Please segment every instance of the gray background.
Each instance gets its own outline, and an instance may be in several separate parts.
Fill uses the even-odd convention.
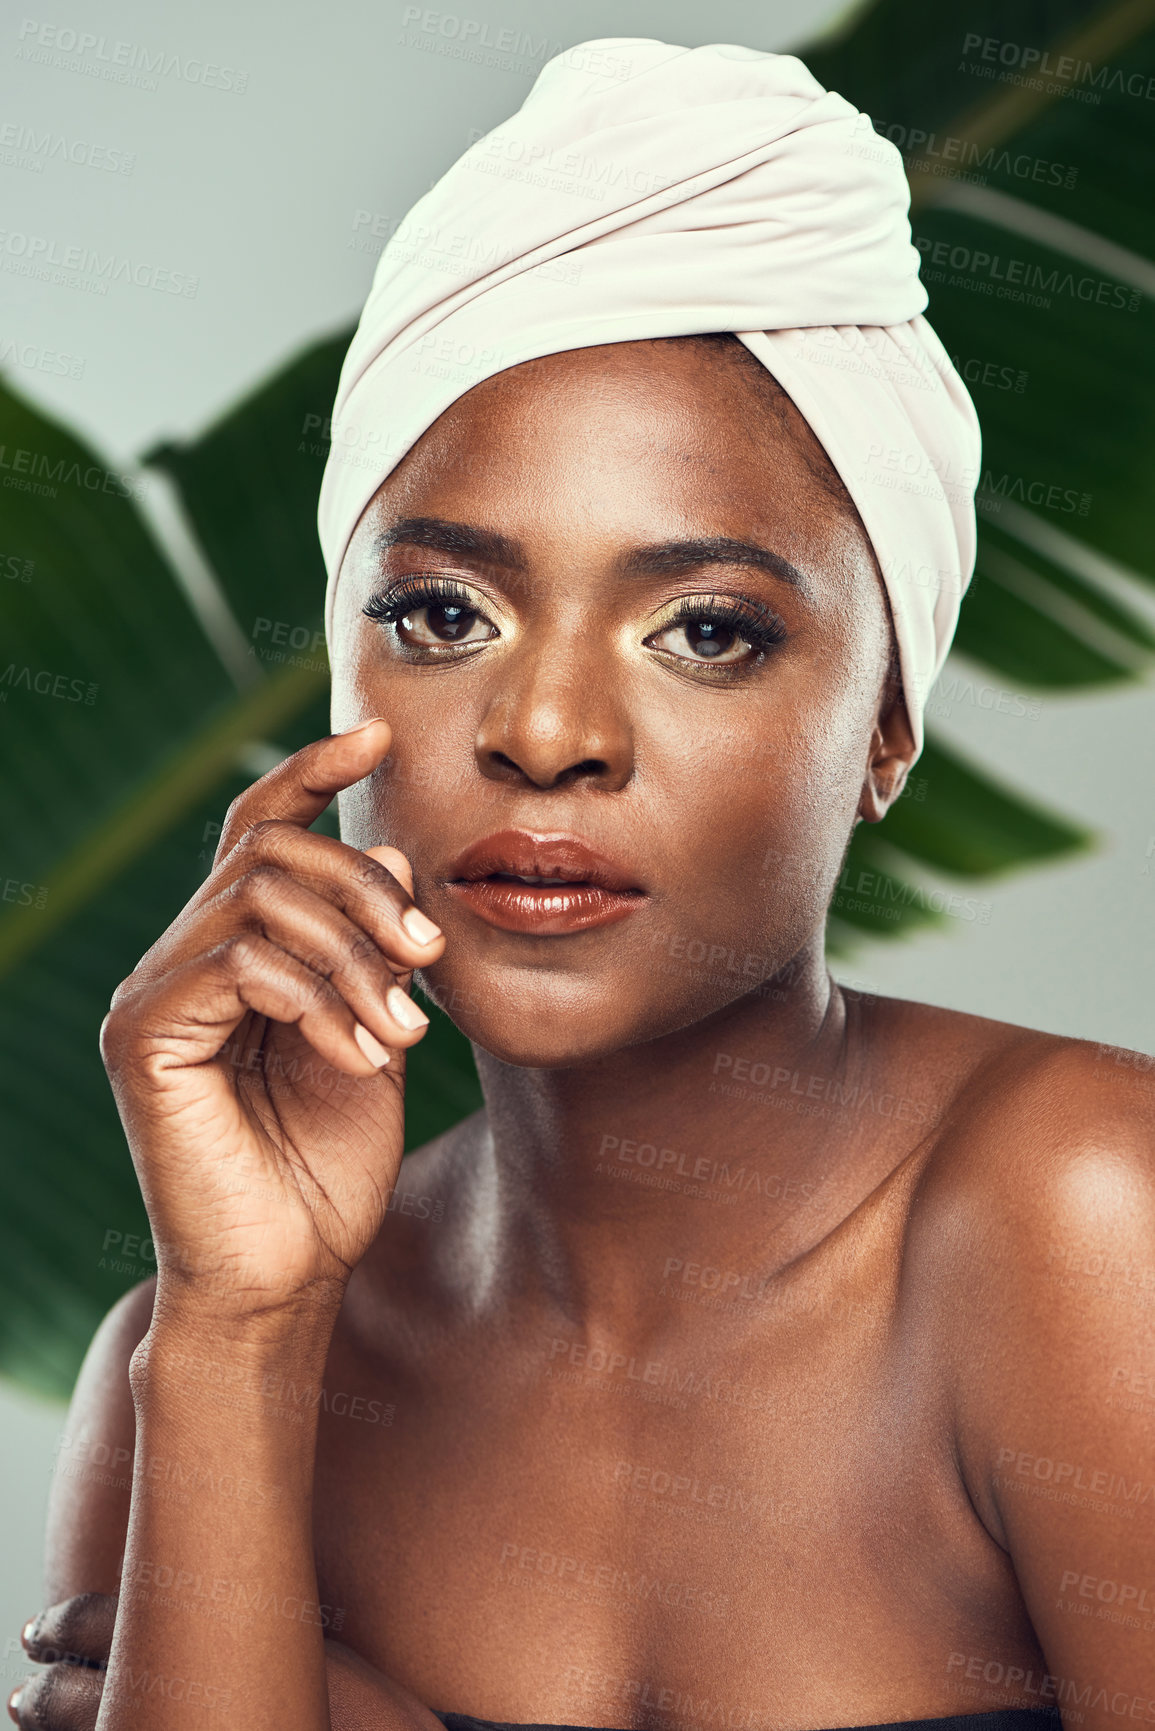
[[[464,0],[458,13],[340,0],[327,8],[284,3],[258,11],[215,0],[184,10],[168,0],[107,0],[101,8],[29,13],[39,23],[123,42],[248,73],[243,93],[162,76],[155,91],[107,81],[73,68],[23,59],[20,19],[1,27],[4,138],[2,226],[198,277],[195,299],[114,283],[105,297],[0,273],[0,337],[82,360],[79,378],[10,366],[15,385],[84,431],[119,469],[161,435],[190,435],[301,343],[351,322],[366,295],[378,243],[364,243],[367,211],[388,227],[465,146],[473,129],[488,129],[520,104],[544,58],[577,40],[627,34],[781,49],[812,41],[844,8],[779,0],[609,0],[603,4]],[[836,972],[860,986],[1147,1051],[1155,1044],[1151,998],[1155,844],[1150,741],[1155,731],[1155,689],[1150,685],[1107,694],[1043,699],[1033,720],[961,700],[934,723],[940,733],[1008,781],[1102,832],[1097,854],[975,891],[990,906],[987,924],[949,919],[944,930],[897,945],[869,945]],[[0,1630],[7,1690],[25,1673],[12,1646],[20,1624],[40,1603],[40,1550],[45,1500],[63,1411],[0,1386]],[[23,126],[136,159],[129,174],[52,158],[36,173],[11,142]],[[523,39],[510,50],[477,48],[483,28]],[[992,676],[953,657],[949,672],[989,685]],[[481,58],[460,57],[464,38]],[[91,49],[78,64],[99,65]]]

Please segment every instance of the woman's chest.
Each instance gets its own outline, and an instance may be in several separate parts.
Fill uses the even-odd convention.
[[[917,1639],[907,1558],[895,1558],[894,1530],[918,1511],[916,1550],[957,1541],[955,1489],[940,1478],[934,1403],[919,1391],[917,1369],[896,1352],[891,1319],[850,1293],[838,1304],[799,1304],[756,1319],[704,1311],[647,1353],[581,1339],[562,1328],[530,1341],[405,1368],[371,1389],[351,1360],[343,1365],[349,1388],[332,1390],[322,1425],[315,1511],[321,1598],[341,1611],[341,1637],[432,1706],[505,1721],[627,1724],[649,1697],[715,1700],[734,1724],[777,1717],[794,1684],[813,1701],[813,1669],[838,1628],[844,1651],[861,1642],[858,1668],[876,1669],[884,1696],[897,1654]]]

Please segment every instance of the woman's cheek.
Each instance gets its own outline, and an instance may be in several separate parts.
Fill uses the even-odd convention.
[[[396,737],[398,729],[398,695],[379,654],[365,652],[368,647],[377,648],[363,642],[363,633],[357,627],[352,649],[344,646],[345,640],[339,637],[330,645],[330,674],[331,690],[330,709],[331,727],[334,732],[348,731],[366,720],[379,716],[388,721]]]
[[[362,841],[351,835],[344,837],[358,846],[387,844],[401,848],[419,872],[431,853],[438,857],[441,851],[436,836],[430,834],[431,814],[440,814],[452,808],[452,795],[446,786],[446,769],[444,763],[412,751],[399,751],[395,745],[389,756],[362,788],[363,794],[355,816],[359,834],[372,834],[371,842]]]
[[[762,799],[747,803],[738,822],[747,836],[759,840],[752,878],[770,899],[771,919],[784,929],[808,931],[823,921],[856,812],[860,781],[854,745],[826,728],[818,727],[792,741],[762,790]]]

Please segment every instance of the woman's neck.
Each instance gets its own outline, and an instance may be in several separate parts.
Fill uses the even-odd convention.
[[[474,1241],[491,1282],[498,1266],[524,1299],[537,1298],[588,1331],[637,1334],[670,1314],[669,1300],[660,1296],[671,1272],[692,1265],[718,1270],[726,1281],[798,1254],[811,1233],[822,1236],[822,1210],[814,1205],[824,1181],[852,1156],[854,1124],[830,1105],[858,1089],[865,1060],[858,1007],[829,976],[820,940],[790,967],[788,986],[770,982],[700,1023],[589,1063],[565,1069],[519,1069],[475,1047],[489,1131],[484,1157],[473,1169]]]

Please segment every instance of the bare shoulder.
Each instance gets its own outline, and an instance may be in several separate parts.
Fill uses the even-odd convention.
[[[129,1366],[133,1353],[151,1327],[156,1287],[155,1275],[135,1285],[112,1306],[93,1336],[80,1371],[69,1408],[68,1436],[73,1438],[114,1428],[132,1434],[136,1425],[129,1378]]]
[[[892,1002],[884,1010],[897,1034],[894,1043],[916,1087],[934,1102],[933,1126],[912,1155],[902,1251],[904,1286],[911,1303],[954,1346],[960,1342],[959,1321],[968,1317],[975,1328],[1004,1329],[1048,1304],[1057,1283],[1078,1266],[1098,1267],[1101,1256],[1146,1268],[1155,1318],[1155,1060],[1140,1052],[921,1005]]]
[[[1028,1268],[1041,1246],[1045,1267],[1054,1268],[1062,1246],[1084,1241],[1089,1233],[1104,1231],[1128,1191],[1133,1203],[1155,1180],[1155,1058],[1117,1046],[1055,1035],[989,1019],[918,1005],[892,1006],[903,1032],[902,1044],[936,1101],[935,1126],[920,1149],[918,1180],[912,1191],[905,1250],[911,1273],[924,1272],[938,1290],[955,1278],[972,1279],[981,1253],[984,1276],[990,1277],[992,1257]],[[1147,1259],[1155,1263],[1155,1244]]]
[[[129,1356],[147,1332],[152,1322],[157,1283],[156,1276],[152,1275],[133,1286],[111,1307],[94,1335],[81,1375],[82,1380],[90,1361],[111,1353],[119,1358],[127,1350]]]
[[[135,1441],[135,1414],[129,1378],[131,1356],[151,1326],[155,1288],[155,1276],[130,1289],[108,1312],[93,1337],[76,1383],[57,1454],[49,1504],[46,1553],[46,1584],[50,1602],[66,1599],[79,1592],[115,1592],[128,1522]]]
[[[1022,1474],[1063,1458],[1074,1474],[1079,1462],[1127,1461],[1125,1442],[1109,1435],[1114,1390],[1155,1371],[1155,1061],[1137,1051],[992,1023],[953,1030],[968,1054],[913,1185],[903,1247],[905,1290],[952,1415],[954,1450],[973,1501],[996,1540],[1005,1545],[1022,1513],[1004,1483],[1008,1461]]]
[[[1129,1170],[1138,1182],[1155,1175],[1155,1058],[1126,1048],[1050,1034],[984,1018],[935,1011],[935,1034],[949,1041],[959,1056],[920,1185],[920,1200],[927,1210],[940,1203],[969,1215],[991,1211],[1007,1223],[1028,1221],[1035,1236],[1047,1225],[1090,1219],[1092,1199],[1100,1192],[1114,1193]]]

